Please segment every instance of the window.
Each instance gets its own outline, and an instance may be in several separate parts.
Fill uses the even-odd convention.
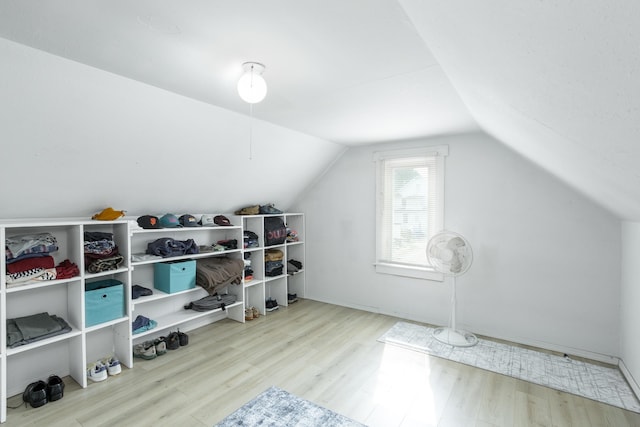
[[[376,164],[376,205],[377,211],[376,234],[376,272],[437,280],[443,280],[442,275],[431,268],[426,257],[426,246],[430,237],[442,229],[444,213],[444,160],[448,153],[448,146],[436,146],[416,149],[376,152],[373,157]]]

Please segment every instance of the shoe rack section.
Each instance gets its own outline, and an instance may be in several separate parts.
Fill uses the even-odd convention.
[[[287,214],[278,215],[228,216],[234,225],[229,227],[193,227],[147,230],[139,228],[134,217],[113,221],[98,221],[82,219],[0,220],[0,239],[29,234],[50,233],[56,238],[58,250],[51,253],[56,265],[67,259],[78,266],[79,275],[68,279],[26,282],[16,286],[8,286],[6,278],[6,262],[0,262],[0,422],[5,422],[7,417],[7,397],[21,395],[27,385],[38,380],[46,380],[50,375],[69,376],[85,389],[89,384],[86,374],[87,365],[110,355],[115,355],[125,367],[134,368],[133,345],[166,334],[178,328],[183,332],[228,317],[239,322],[244,322],[244,308],[254,306],[264,315],[266,298],[277,299],[279,306],[286,306],[288,292],[304,298],[304,214]],[[184,309],[184,305],[208,294],[201,287],[169,294],[153,288],[153,265],[160,262],[220,256],[243,257],[245,252],[251,253],[254,278],[239,285],[228,285],[227,292],[236,294],[238,300],[223,311],[219,309],[207,312],[199,312]],[[85,325],[85,286],[93,282],[112,278],[123,283],[125,316],[91,326]],[[61,317],[72,327],[70,332],[11,348],[7,347],[7,320],[43,312]],[[161,237],[171,237],[177,240],[194,239],[198,245],[211,245],[221,240],[236,239],[239,248],[218,252],[206,252],[162,259],[132,261],[132,254],[144,253],[148,243]],[[93,274],[86,272],[84,258],[84,231],[111,233],[125,262],[117,269]],[[270,246],[283,251],[283,275],[266,278],[264,268],[264,244],[264,220],[265,216],[280,216],[289,227],[297,231],[299,241]],[[158,326],[140,334],[132,335],[132,322],[138,314],[155,320]],[[247,229],[253,231],[259,236],[259,247],[243,249],[243,232]],[[153,290],[153,295],[132,299],[131,288],[135,283]],[[287,272],[287,260],[292,258],[302,262],[303,268],[295,274]],[[2,260],[6,260],[6,248],[3,244],[0,254]]]
[[[253,272],[253,280],[244,280],[244,295],[245,307],[255,307],[263,315],[277,312],[278,311],[267,312],[266,307],[266,299],[275,299],[280,307],[288,305],[288,294],[295,294],[299,297],[304,297],[305,285],[304,271],[305,263],[304,236],[304,213],[284,213],[272,215],[245,215],[233,216],[235,223],[241,223],[244,230],[249,230],[258,235],[258,247],[244,248],[244,253],[249,253]],[[265,225],[264,220],[268,217],[280,217],[288,228],[297,232],[297,241],[268,246],[265,245]],[[283,274],[276,276],[267,276],[265,270],[265,253],[266,249],[280,249],[283,253]],[[294,259],[300,261],[303,267],[296,272],[289,271],[288,264],[288,259]]]
[[[163,236],[182,241],[192,238],[198,246],[204,245],[211,246],[222,240],[237,240],[237,248],[216,252],[204,252],[166,258],[131,262],[131,285],[138,285],[154,290],[151,296],[143,296],[131,300],[131,319],[135,320],[138,315],[144,316],[157,322],[157,327],[131,336],[134,345],[156,337],[166,335],[173,329],[189,330],[205,325],[221,318],[227,317],[240,322],[244,322],[244,310],[242,285],[229,285],[220,292],[234,294],[237,298],[236,302],[226,307],[224,311],[220,309],[202,312],[184,309],[184,305],[208,295],[204,289],[198,286],[194,288],[171,293],[166,293],[154,287],[154,265],[160,262],[186,260],[196,260],[205,258],[225,256],[235,258],[242,258],[242,228],[238,225],[233,226],[201,227],[191,227],[163,229],[145,229],[131,228],[131,244],[132,254],[144,254],[148,244]]]

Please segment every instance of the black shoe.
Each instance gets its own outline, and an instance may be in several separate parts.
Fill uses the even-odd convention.
[[[295,302],[298,301],[297,296],[297,294],[293,293],[289,293],[288,296],[288,303],[290,304]]]
[[[189,341],[189,338],[187,334],[179,331],[178,329],[177,335],[178,333],[179,340],[179,344],[180,346],[184,346],[188,345]]]
[[[179,348],[180,346],[180,341],[179,336],[177,332],[171,332],[166,338],[166,345],[168,350],[174,350]]]
[[[270,312],[275,310],[279,308],[277,301],[274,299],[269,298],[266,302],[265,306],[266,310],[266,311]]]
[[[40,407],[47,403],[47,391],[46,393],[47,385],[45,382],[40,380],[32,383],[28,385],[23,394],[23,401],[30,404],[34,408]]]
[[[65,384],[61,378],[55,375],[51,375],[48,380],[46,389],[48,402],[52,402],[63,398]]]

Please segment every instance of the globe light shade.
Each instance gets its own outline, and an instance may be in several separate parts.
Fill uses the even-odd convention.
[[[267,91],[267,86],[265,81],[261,74],[265,68],[262,64],[256,63],[245,63],[243,65],[245,72],[239,80],[237,86],[239,96],[246,102],[252,104],[261,102],[265,98]]]

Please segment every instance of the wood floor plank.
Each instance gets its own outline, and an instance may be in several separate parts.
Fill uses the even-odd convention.
[[[508,377],[375,341],[400,319],[303,299],[296,303],[243,324],[226,319],[189,332],[190,344],[151,361],[135,360],[133,369],[124,369],[121,375],[82,389],[68,377],[64,399],[35,409],[21,405],[21,394],[8,400],[8,405],[20,407],[8,410],[7,426],[85,427],[90,426],[211,426],[272,385],[371,426],[397,427],[442,427],[587,426],[640,427],[640,415],[631,412]]]

